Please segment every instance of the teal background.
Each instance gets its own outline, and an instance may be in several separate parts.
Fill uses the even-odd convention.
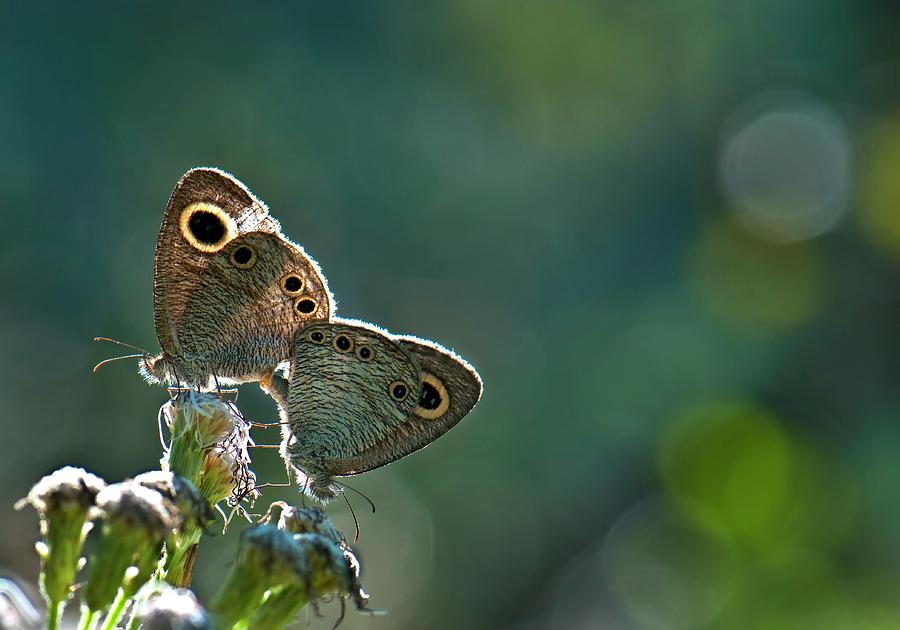
[[[867,629],[900,627],[900,398],[897,390],[900,305],[900,11],[894,2],[821,0],[464,2],[200,3],[0,3],[0,415],[0,566],[33,583],[37,579],[36,516],[11,507],[40,476],[64,464],[78,464],[112,481],[158,466],[156,414],[166,392],[142,383],[132,361],[90,370],[117,349],[90,341],[103,334],[155,350],[151,292],[153,250],[165,202],[178,177],[191,166],[212,165],[232,172],[268,203],[286,231],[320,262],[339,301],[338,313],[440,341],[474,362],[485,380],[485,398],[462,424],[423,452],[349,482],[378,503],[374,516],[351,494],[363,530],[359,548],[372,605],[391,612],[375,619],[348,614],[344,628]],[[213,594],[233,555],[239,526],[201,548],[196,587],[203,600]],[[249,418],[275,420],[272,401],[246,385],[238,402]],[[253,468],[262,481],[283,480],[283,468],[273,451],[257,451]],[[342,502],[328,509],[345,532],[353,525]],[[331,603],[312,627],[329,628],[339,608]],[[296,492],[266,492],[264,504]]]

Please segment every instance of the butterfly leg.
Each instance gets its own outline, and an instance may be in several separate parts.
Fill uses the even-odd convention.
[[[265,380],[260,380],[259,384],[262,390],[274,400],[280,409],[288,409],[288,398],[289,382],[282,376],[275,373],[273,369]]]

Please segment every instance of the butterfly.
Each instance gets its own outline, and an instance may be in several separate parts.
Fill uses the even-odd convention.
[[[156,356],[140,355],[140,371],[148,381],[208,388],[224,383],[252,382],[265,379],[292,355],[293,336],[297,327],[316,320],[328,320],[334,310],[334,301],[318,264],[299,246],[287,239],[264,203],[255,197],[238,179],[216,168],[198,168],[188,171],[177,184],[168,203],[159,233],[154,263],[153,296],[155,328],[162,352]]]
[[[305,492],[325,502],[335,496],[334,477],[360,474],[397,460],[428,445],[453,427],[471,410],[481,397],[483,383],[475,369],[459,356],[435,343],[415,337],[394,335],[373,325],[354,320],[336,318],[329,322],[316,322],[305,325],[296,332],[288,379],[278,374],[260,385],[278,404],[283,422],[284,438],[280,450],[289,468],[300,472]]]

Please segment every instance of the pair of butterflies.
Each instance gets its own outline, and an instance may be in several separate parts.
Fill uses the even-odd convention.
[[[435,343],[410,336],[398,336],[365,322],[336,318],[333,298],[318,264],[285,236],[265,205],[235,178],[217,169],[192,169],[180,179],[168,203],[157,242],[153,289],[155,326],[162,354],[140,357],[140,370],[148,381],[209,389],[225,383],[257,382],[277,402],[286,427],[282,451],[287,463],[304,475],[307,493],[324,500],[334,497],[334,477],[359,474],[401,458],[429,444],[458,423],[479,400],[483,386],[477,372],[462,358]],[[278,371],[283,364],[290,364],[287,379]]]

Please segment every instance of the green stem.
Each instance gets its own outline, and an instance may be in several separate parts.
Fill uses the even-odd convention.
[[[197,555],[198,545],[199,544],[195,543],[188,546],[181,545],[175,551],[172,556],[172,561],[166,571],[165,576],[165,580],[173,586],[180,588],[186,588],[190,586],[194,564]]]
[[[248,621],[247,627],[256,630],[280,630],[296,620],[298,613],[308,602],[308,594],[305,586],[301,584],[284,586],[270,593],[263,603],[256,609]]]
[[[103,611],[91,611],[88,607],[83,606],[80,620],[76,630],[94,630],[102,612]]]
[[[120,588],[103,625],[101,630],[115,630],[115,629],[125,610],[129,599],[125,593],[124,589]]]
[[[42,555],[40,582],[42,591],[47,601],[48,609],[48,627],[57,627],[62,610],[71,595],[71,589],[77,570],[82,545],[87,531],[83,514],[74,515],[64,512],[55,514],[49,524],[46,540],[46,554]]]
[[[187,523],[182,531],[170,536],[166,544],[166,559],[164,567],[164,579],[170,584],[176,587],[185,588],[190,586],[194,564],[197,556],[198,546],[203,532],[194,523]]]
[[[267,585],[259,583],[248,585],[240,571],[232,569],[225,582],[210,603],[209,611],[217,617],[219,622],[216,627],[221,628],[231,628],[239,621],[248,616],[253,609],[258,605],[263,595],[267,589]]]
[[[114,599],[123,583],[126,571],[133,562],[135,545],[135,541],[130,539],[127,532],[115,531],[106,526],[90,568],[88,582],[82,594],[83,599],[91,609],[100,612],[107,609]]]
[[[57,630],[63,607],[61,602],[57,600],[51,600],[48,602],[47,625],[47,630]]]

